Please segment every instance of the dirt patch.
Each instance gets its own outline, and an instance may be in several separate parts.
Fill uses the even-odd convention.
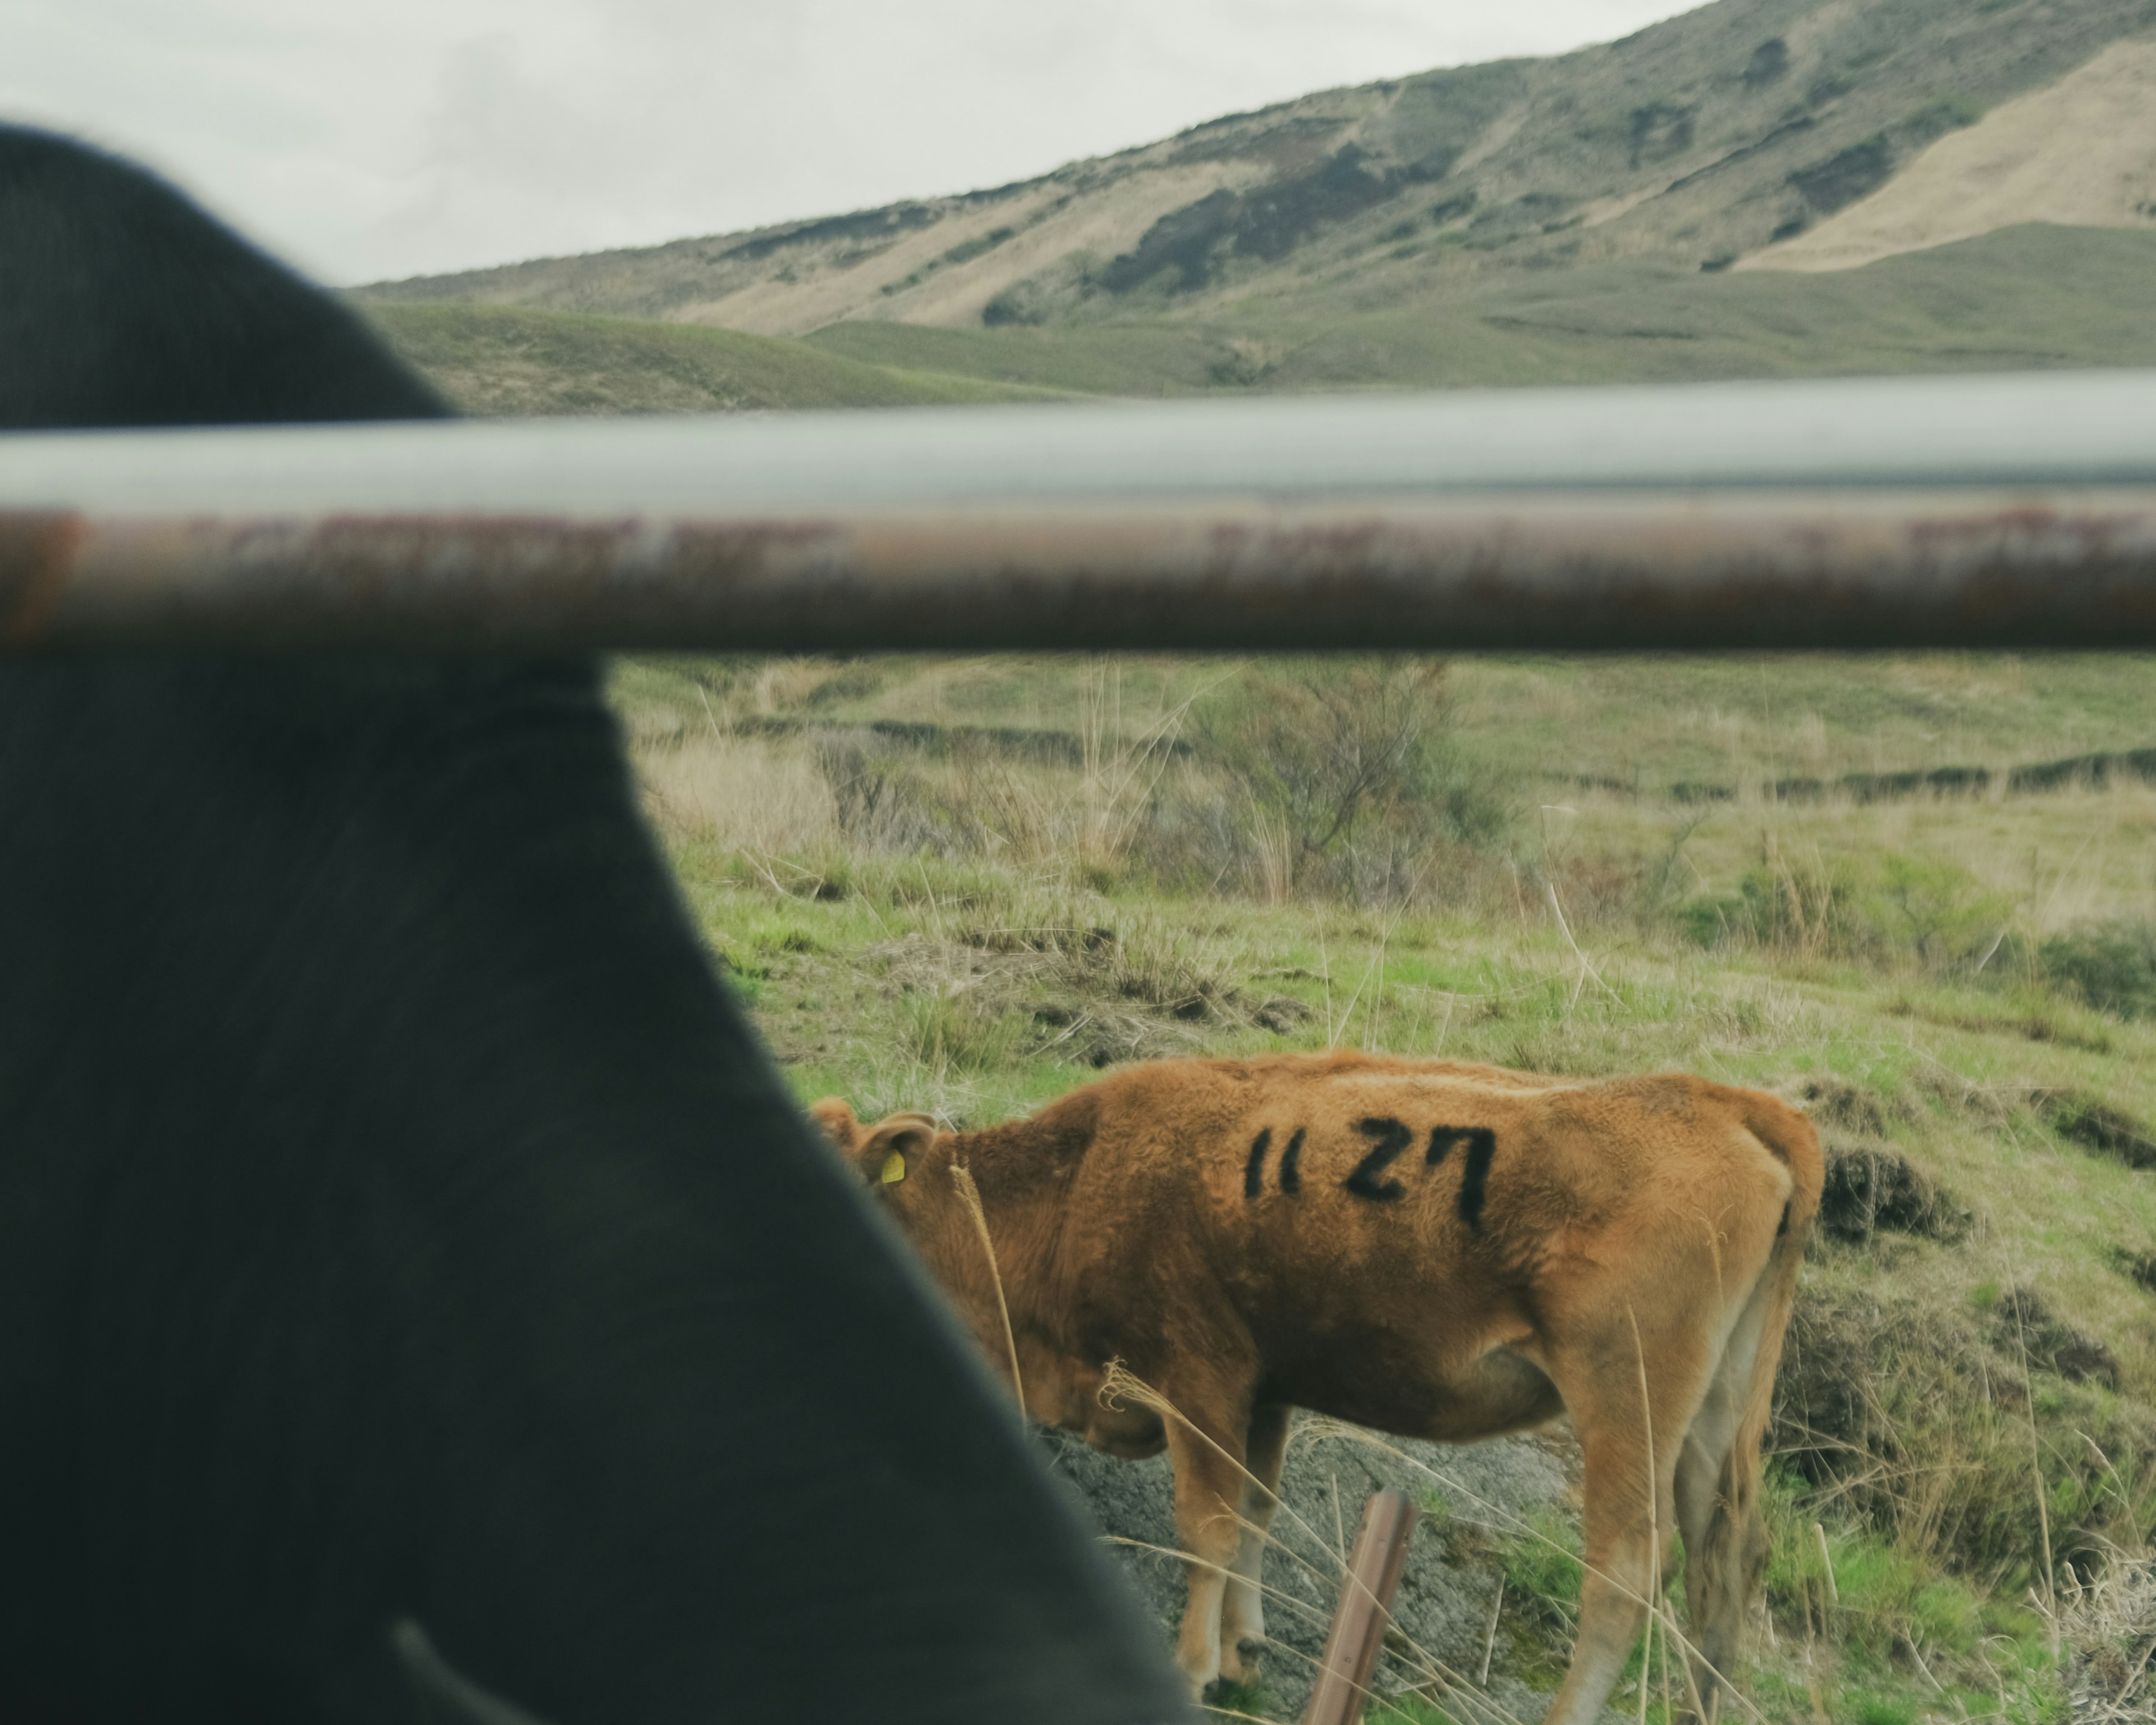
[[[1994,1338],[2001,1351],[2015,1356],[2025,1348],[2030,1365],[2073,1381],[2098,1383],[2115,1391],[2120,1382],[2120,1365],[2113,1352],[2099,1339],[2076,1330],[2060,1318],[2034,1289],[2025,1286],[2012,1289],[1997,1302],[1992,1314]]]
[[[2147,1411],[2103,1394],[2117,1380],[2118,1360],[2101,1339],[2074,1330],[2028,1287],[1968,1304],[1882,1289],[1875,1277],[1857,1284],[1832,1268],[1821,1268],[1801,1284],[1778,1378],[1770,1450],[1820,1495],[1881,1533],[1974,1575],[2027,1562],[2043,1535],[2028,1486],[2030,1387],[2051,1434],[2086,1433],[2094,1444],[2046,1440],[2046,1471],[2057,1490],[2051,1502],[2050,1539],[2060,1560],[2095,1564],[2122,1542],[2139,1543],[2143,1527],[2111,1483],[2104,1455],[2145,1454]]]
[[[1312,1016],[1312,1009],[1304,1004],[1290,997],[1279,996],[1268,999],[1252,1014],[1252,1023],[1280,1036],[1291,1034]]]
[[[1894,1146],[1881,1140],[1859,1138],[1829,1141],[1820,1214],[1820,1228],[1830,1238],[1848,1244],[1866,1243],[1883,1230],[1948,1242],[1965,1238],[1974,1220],[1971,1213]]]
[[[1059,1004],[1034,1013],[1035,1019],[1053,1029],[1035,1050],[1074,1065],[1100,1070],[1127,1062],[1191,1055],[1202,1051],[1199,1039],[1182,1025],[1163,1024],[1158,1016],[1140,1012],[1122,1011],[1098,1004],[1075,1009]]]
[[[1941,1101],[1994,1128],[2025,1126],[2035,1119],[2069,1141],[2092,1152],[2115,1158],[2136,1169],[2156,1168],[2156,1128],[2091,1091],[2076,1088],[2020,1085],[1977,1086],[1943,1073],[1928,1077],[1924,1083]]]
[[[2156,1253],[2139,1252],[2121,1250],[2113,1254],[2114,1266],[2131,1281],[2146,1291],[2156,1294]]]
[[[1377,1694],[1442,1692],[1444,1707],[1467,1725],[1539,1717],[1549,1699],[1502,1675],[1476,1685],[1499,1569],[1485,1548],[1565,1501],[1570,1487],[1563,1438],[1510,1438],[1460,1447],[1368,1436],[1329,1421],[1301,1419],[1291,1440],[1264,1580],[1278,1593],[1266,1602],[1268,1643],[1260,1654],[1264,1699],[1255,1711],[1285,1720],[1301,1717],[1340,1584],[1339,1551],[1353,1538],[1366,1498],[1383,1486],[1399,1485],[1424,1505],[1395,1601],[1395,1624],[1374,1686]],[[1184,1604],[1181,1563],[1173,1556],[1173,1476],[1165,1456],[1134,1463],[1096,1454],[1069,1433],[1040,1430],[1052,1471],[1073,1488],[1081,1510],[1111,1543],[1116,1563],[1171,1641]]]
[[[2156,1168],[2156,1135],[2146,1123],[2087,1091],[2076,1090],[2041,1090],[2031,1093],[2030,1102],[2061,1136],[2087,1148],[2116,1158],[2137,1169]]]
[[[1203,1054],[1209,1034],[1250,1021],[1241,995],[1227,978],[1194,952],[1129,947],[1112,927],[1075,925],[967,929],[956,942],[913,935],[870,947],[862,956],[888,988],[963,999],[973,1015],[986,1019],[1021,1019],[1024,1027],[1014,1046],[1091,1071],[1134,1060]]]
[[[1912,1118],[1912,1111],[1900,1098],[1890,1098],[1876,1090],[1832,1076],[1811,1075],[1797,1082],[1791,1091],[1794,1101],[1819,1127],[1835,1128],[1874,1138],[1886,1136],[1892,1124],[1904,1123]]]

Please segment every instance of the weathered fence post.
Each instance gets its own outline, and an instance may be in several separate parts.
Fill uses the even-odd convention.
[[[1362,1717],[1385,1630],[1391,1620],[1389,1607],[1400,1578],[1419,1510],[1412,1499],[1399,1487],[1387,1487],[1368,1500],[1304,1719],[1304,1725],[1357,1725]]]

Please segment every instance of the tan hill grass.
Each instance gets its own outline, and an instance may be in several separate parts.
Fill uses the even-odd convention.
[[[2117,43],[2063,79],[1996,107],[1971,127],[1938,140],[1879,190],[1801,234],[1740,260],[1738,269],[1837,270],[2029,223],[2149,231],[2156,218],[2156,40]]]
[[[720,330],[531,309],[446,305],[374,305],[362,308],[397,348],[465,413],[509,416],[721,411],[787,408],[901,405],[1040,398],[1043,390],[866,362],[793,341]]]

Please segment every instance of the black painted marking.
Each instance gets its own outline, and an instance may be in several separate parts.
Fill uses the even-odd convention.
[[[1279,1168],[1279,1186],[1283,1194],[1292,1195],[1300,1192],[1299,1161],[1306,1135],[1304,1128],[1297,1127],[1283,1152]]]
[[[1486,1127],[1467,1129],[1468,1158],[1458,1200],[1458,1212],[1463,1222],[1472,1230],[1481,1232],[1481,1219],[1486,1195],[1486,1182],[1496,1147],[1495,1132]]]
[[[1375,1141],[1374,1147],[1342,1183],[1345,1189],[1368,1200],[1380,1202],[1396,1201],[1404,1195],[1405,1187],[1398,1180],[1379,1178],[1384,1169],[1409,1146],[1413,1135],[1410,1129],[1397,1119],[1380,1117],[1363,1119],[1357,1123],[1357,1130]]]
[[[1265,1159],[1270,1147],[1271,1137],[1270,1127],[1260,1130],[1250,1147],[1245,1170],[1244,1191],[1246,1199],[1255,1199],[1262,1191]]]
[[[1425,1166],[1434,1168],[1440,1164],[1455,1145],[1468,1138],[1473,1129],[1438,1125],[1431,1129],[1425,1158]]]

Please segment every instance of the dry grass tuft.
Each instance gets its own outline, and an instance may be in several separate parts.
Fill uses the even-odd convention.
[[[672,747],[644,751],[639,757],[648,809],[661,829],[714,841],[721,845],[768,855],[811,850],[830,843],[837,836],[836,807],[831,787],[805,749],[797,746],[714,734],[680,737]]]
[[[2080,1725],[2142,1725],[2156,1716],[2156,1558],[2122,1556],[2066,1602],[2063,1634],[2074,1651],[2064,1672],[2074,1721]]]

